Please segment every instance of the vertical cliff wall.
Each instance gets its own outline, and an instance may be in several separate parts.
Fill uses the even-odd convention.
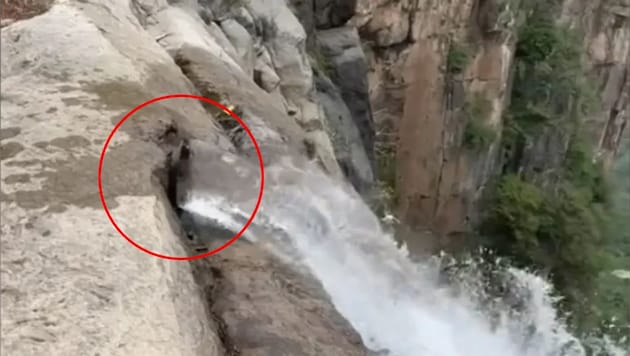
[[[427,228],[443,236],[438,245],[454,243],[445,236],[468,230],[478,221],[482,197],[497,175],[508,165],[516,165],[515,171],[539,173],[563,164],[573,132],[567,129],[547,128],[522,148],[518,157],[504,157],[506,116],[511,97],[518,27],[528,15],[527,2],[500,0],[407,1],[365,0],[359,2],[353,23],[358,27],[368,53],[370,93],[377,134],[377,147],[395,147],[381,152],[391,156],[385,162],[396,159],[396,165],[381,165],[380,177],[389,177],[395,188],[395,203],[399,217],[414,230]],[[587,65],[584,75],[596,84],[596,94],[603,105],[583,122],[589,138],[595,145],[594,157],[610,163],[618,150],[620,138],[628,121],[628,69],[630,38],[629,2],[625,1],[602,0],[598,1],[563,1],[556,12],[558,21],[584,33],[584,60]]]
[[[585,34],[584,41],[590,71],[597,83],[602,103],[602,108],[591,117],[591,134],[597,145],[598,153],[608,166],[616,156],[621,146],[621,142],[630,116],[629,108],[630,102],[630,2],[626,0],[613,0],[585,1],[569,0],[564,3],[561,20],[573,26],[582,28]]]

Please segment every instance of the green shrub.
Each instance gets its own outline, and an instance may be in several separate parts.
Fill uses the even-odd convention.
[[[497,193],[489,215],[483,226],[484,231],[493,236],[502,236],[492,245],[500,252],[512,257],[522,264],[528,264],[538,259],[530,254],[535,254],[539,244],[536,236],[546,217],[543,213],[545,206],[544,194],[535,186],[524,181],[516,175],[507,175],[502,178],[497,188]]]
[[[556,26],[551,18],[533,16],[519,31],[515,57],[515,74],[509,111],[522,128],[531,132],[540,127],[571,117],[578,119],[592,111],[597,101],[595,88],[584,75],[584,69],[581,61],[582,43],[576,32],[564,27]]]
[[[572,311],[574,325],[583,328],[595,325],[601,321],[591,307],[598,276],[607,268],[610,252],[603,249],[613,235],[607,233],[610,222],[610,185],[600,164],[594,161],[586,143],[574,138],[567,152],[560,180],[548,188],[529,182],[514,174],[502,176],[496,189],[489,213],[482,225],[482,232],[489,237],[488,247],[495,249],[499,254],[513,259],[517,265],[549,270],[555,286],[566,298],[564,305],[566,309]]]
[[[315,48],[311,50],[309,54],[311,59],[311,66],[324,74],[329,77],[331,76],[334,70],[334,66],[328,57],[325,56],[319,48],[315,47]]]
[[[572,325],[582,330],[598,325],[606,314],[602,309],[619,310],[618,301],[603,301],[596,291],[600,286],[600,276],[609,268],[613,254],[603,246],[609,246],[617,235],[609,233],[611,211],[609,182],[600,164],[594,160],[593,143],[583,139],[586,133],[582,129],[584,120],[597,106],[599,100],[595,83],[585,76],[586,70],[582,63],[582,40],[578,32],[556,25],[552,12],[543,1],[533,1],[525,23],[519,28],[510,105],[505,114],[501,146],[504,151],[504,174],[492,192],[493,198],[480,230],[488,237],[486,244],[503,256],[509,257],[518,265],[549,271],[556,288],[565,298],[563,305],[572,315]],[[515,174],[521,168],[521,159],[530,144],[549,138],[549,132],[567,132],[572,136],[562,166],[554,168],[554,178],[527,175],[527,179]],[[595,304],[599,299],[604,308]]]
[[[626,146],[620,152],[624,152],[618,160],[616,169],[612,172],[614,175],[611,183],[615,189],[615,194],[609,197],[612,208],[610,209],[611,221],[605,232],[608,239],[601,248],[609,254],[608,268],[599,275],[597,281],[597,294],[593,301],[598,324],[607,335],[616,338],[626,337],[630,328],[630,300],[627,296],[630,285],[630,280],[617,277],[612,272],[616,270],[628,270],[628,262],[630,258],[630,203],[630,182],[628,178],[630,174],[630,147]],[[626,340],[626,350],[630,345],[630,340]],[[611,323],[614,317],[615,322]]]
[[[378,142],[375,148],[376,158],[376,166],[379,188],[384,197],[387,208],[392,209],[398,203],[397,176],[397,171],[396,148],[394,142]]]
[[[540,20],[533,20],[526,22],[519,32],[515,55],[518,58],[528,63],[533,64],[544,61],[549,58],[555,48],[559,47],[559,37],[555,25],[550,21],[542,19]]]
[[[576,186],[587,190],[591,196],[590,200],[594,203],[598,203],[605,204],[609,202],[612,188],[600,162],[594,160],[592,149],[589,148],[589,144],[579,137],[575,137],[570,144],[566,154],[565,163],[566,179]]]
[[[492,208],[481,230],[491,238],[488,245],[502,255],[510,257],[517,266],[531,266],[549,270],[555,285],[566,297],[565,308],[575,311],[582,310],[592,296],[595,279],[605,266],[605,258],[599,247],[603,240],[602,228],[607,221],[599,206],[592,204],[591,196],[588,191],[565,182],[553,194],[515,175],[507,175],[501,178]],[[575,313],[577,319],[587,319],[587,313]]]
[[[492,110],[491,103],[486,97],[481,94],[476,94],[471,100],[467,101],[464,107],[464,111],[467,121],[464,132],[463,141],[464,145],[472,149],[480,149],[488,147],[496,138],[496,131],[487,123]]]
[[[496,134],[493,128],[482,122],[475,120],[470,120],[467,124],[465,128],[464,135],[464,144],[468,147],[472,149],[480,149],[488,147],[496,138]]]
[[[468,64],[470,57],[469,48],[457,42],[453,41],[450,46],[447,56],[447,71],[452,74],[461,73],[465,69]]]

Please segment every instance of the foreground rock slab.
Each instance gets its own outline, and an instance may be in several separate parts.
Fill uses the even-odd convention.
[[[230,248],[202,263],[208,264],[212,273],[211,297],[213,305],[212,312],[224,321],[227,344],[235,345],[240,355],[262,356],[273,355],[340,355],[349,356],[367,355],[361,339],[345,319],[340,316],[331,304],[319,283],[314,280],[294,271],[249,243],[240,241],[234,248]],[[201,271],[209,269],[202,266]]]
[[[122,239],[112,227],[100,205],[96,180],[99,153],[110,129],[131,108],[152,97],[173,92],[190,92],[192,87],[164,50],[143,31],[123,2],[109,3],[99,7],[78,3],[59,3],[43,15],[2,28],[2,61],[1,198],[2,244],[1,275],[2,355],[222,355],[222,346],[200,291],[193,278],[189,264],[162,260],[141,252]],[[159,147],[149,139],[174,119],[184,127],[211,137],[214,128],[201,105],[192,101],[153,107],[125,124],[110,146],[105,162],[103,181],[107,201],[113,216],[124,231],[142,245],[164,254],[179,256],[187,254],[168,218],[170,208],[152,177],[162,157]]]

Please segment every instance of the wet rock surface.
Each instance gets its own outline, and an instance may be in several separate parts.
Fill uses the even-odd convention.
[[[311,277],[305,277],[249,243],[238,241],[235,247],[227,250],[200,263],[209,265],[212,272],[212,284],[209,288],[212,301],[212,312],[225,322],[225,335],[242,355],[365,355],[367,351],[363,346],[360,338],[347,322],[335,310],[319,283]],[[207,267],[199,266],[200,271],[205,271]]]

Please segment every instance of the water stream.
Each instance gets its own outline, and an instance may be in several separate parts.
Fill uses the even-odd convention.
[[[493,316],[479,301],[483,290],[472,280],[460,280],[457,286],[441,283],[439,269],[434,261],[412,262],[404,248],[398,248],[391,235],[384,231],[377,218],[354,191],[323,174],[314,166],[294,167],[288,161],[266,169],[267,183],[261,209],[245,237],[265,246],[287,261],[308,269],[323,285],[337,309],[353,326],[361,336],[366,346],[373,350],[387,350],[391,356],[574,356],[586,355],[581,342],[569,333],[554,307],[554,300],[549,296],[550,285],[544,280],[532,274],[516,269],[505,270],[517,287],[527,291],[527,299],[517,314],[500,306],[493,309]],[[230,229],[239,230],[252,210],[255,196],[245,200],[225,190],[199,189],[191,194],[184,209],[194,214],[214,218]],[[627,355],[609,344],[606,355]]]

